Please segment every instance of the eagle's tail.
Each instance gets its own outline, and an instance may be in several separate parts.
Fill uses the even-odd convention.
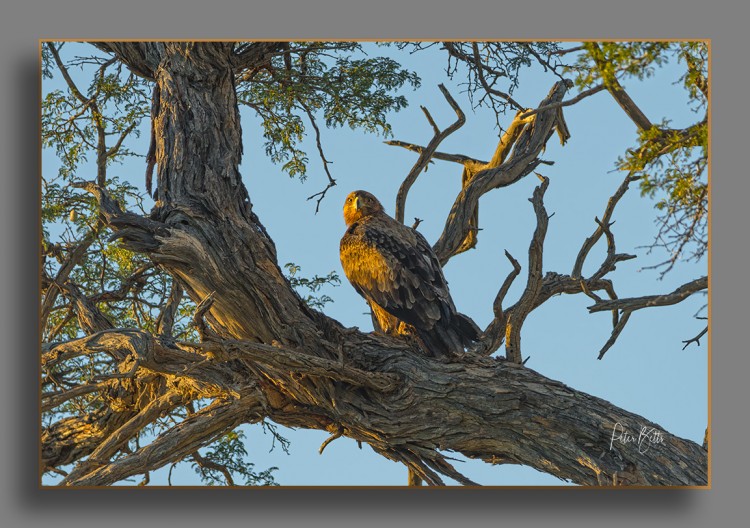
[[[431,355],[438,357],[447,357],[463,353],[465,348],[471,347],[479,338],[481,331],[471,319],[461,314],[456,313],[450,320],[448,324],[444,324],[443,320],[437,322],[433,328],[429,331],[421,330],[417,330],[417,335],[424,346]]]

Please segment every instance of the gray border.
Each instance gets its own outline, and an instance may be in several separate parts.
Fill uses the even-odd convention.
[[[679,526],[738,525],[728,520],[746,501],[747,454],[742,448],[749,436],[746,409],[750,355],[741,331],[746,322],[747,281],[741,275],[747,261],[747,200],[750,182],[743,158],[747,150],[747,104],[740,98],[747,89],[747,26],[750,10],[738,2],[648,2],[632,0],[602,7],[601,1],[551,2],[548,7],[529,1],[487,7],[468,0],[446,3],[382,0],[355,7],[347,0],[292,2],[281,0],[257,6],[241,2],[159,2],[131,0],[106,7],[94,0],[45,2],[28,0],[3,7],[0,54],[2,67],[0,159],[5,162],[0,207],[3,248],[0,258],[3,352],[0,389],[0,406],[2,410],[0,519],[3,526],[130,526],[135,524],[191,527],[226,521],[242,525],[261,521],[324,523],[328,526],[390,522],[415,525],[528,523],[561,526]],[[60,491],[38,490],[35,472],[37,423],[36,352],[37,277],[38,117],[37,38],[199,38],[204,37],[301,38],[314,36],[348,38],[537,38],[612,37],[711,38],[713,51],[712,288],[713,404],[713,489],[656,491],[557,490],[261,490],[246,492],[219,490],[94,490]]]

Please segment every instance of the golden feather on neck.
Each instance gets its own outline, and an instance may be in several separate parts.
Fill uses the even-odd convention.
[[[347,197],[344,204],[343,212],[346,225],[350,226],[364,217],[383,212],[383,207],[376,197],[370,193],[362,190],[358,190],[350,193]]]

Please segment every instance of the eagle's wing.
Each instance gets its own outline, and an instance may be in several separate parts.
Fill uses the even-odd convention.
[[[352,225],[341,241],[341,262],[348,279],[359,293],[399,319],[419,330],[430,331],[441,318],[447,323],[454,317],[455,311],[441,267],[429,244],[421,234],[386,216],[371,219]]]

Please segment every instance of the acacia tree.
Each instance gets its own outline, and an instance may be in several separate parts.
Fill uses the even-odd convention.
[[[619,162],[626,176],[582,245],[571,271],[543,272],[544,243],[549,216],[543,202],[549,181],[543,176],[531,199],[537,223],[524,264],[506,252],[513,269],[496,295],[492,319],[475,347],[459,357],[435,359],[410,340],[347,328],[321,311],[328,299],[315,295],[319,287],[337,276],[303,278],[296,266],[280,267],[275,246],[257,215],[238,168],[243,154],[239,110],[243,104],[261,115],[268,154],[290,174],[304,177],[308,158],[298,145],[309,125],[329,180],[326,189],[311,198],[321,201],[336,182],[328,171],[317,122],[389,133],[387,114],[407,104],[395,90],[419,79],[388,58],[358,58],[358,43],[278,42],[229,43],[99,42],[90,56],[64,60],[59,43],[42,46],[43,74],[61,76],[68,88],[46,94],[42,114],[43,145],[55,149],[62,163],[57,177],[43,177],[41,350],[42,430],[40,471],[60,473],[63,486],[106,486],[163,467],[189,460],[207,483],[274,484],[272,470],[254,471],[237,428],[248,423],[276,424],[329,431],[331,440],[344,436],[370,445],[374,451],[409,468],[411,483],[443,484],[443,475],[473,485],[447,461],[446,451],[489,462],[523,464],[575,483],[593,485],[699,485],[707,483],[707,447],[673,436],[643,453],[635,443],[610,446],[615,423],[629,430],[658,426],[645,418],[543,376],[522,364],[521,331],[528,314],[557,294],[583,294],[592,298],[591,312],[611,311],[614,330],[598,356],[606,354],[635,310],[677,303],[709,286],[703,276],[667,294],[621,299],[608,275],[630,255],[617,252],[610,219],[619,199],[638,180],[645,195],[661,190],[661,230],[654,245],[671,249],[664,273],[683,257],[701,259],[707,248],[707,117],[680,131],[651,123],[619,83],[625,76],[643,77],[668,58],[681,59],[687,68],[683,81],[698,111],[706,111],[708,92],[706,43],[594,43],[565,48],[556,43],[440,43],[448,58],[448,75],[465,75],[472,104],[493,108],[503,132],[489,161],[438,151],[441,142],[465,123],[464,111],[444,86],[440,87],[457,120],[442,130],[424,108],[435,135],[424,145],[390,141],[419,155],[397,193],[396,218],[403,223],[408,192],[428,163],[440,160],[462,164],[462,186],[434,248],[442,264],[478,244],[478,203],[481,196],[520,181],[546,161],[540,157],[555,132],[563,144],[570,136],[564,117],[565,108],[600,92],[610,93],[640,130],[639,141]],[[111,164],[137,154],[126,146],[147,117],[150,121],[145,188],[156,204],[145,212],[142,191],[107,174]],[[521,68],[537,62],[555,77],[547,96],[532,109],[513,98]],[[589,252],[601,239],[607,253],[593,275],[582,274]],[[80,66],[93,73],[89,87],[79,88],[69,69]],[[519,299],[511,305],[504,300],[513,280],[527,282]],[[97,172],[92,180],[78,175],[80,164],[93,154]],[[397,45],[418,53],[426,43]]]

